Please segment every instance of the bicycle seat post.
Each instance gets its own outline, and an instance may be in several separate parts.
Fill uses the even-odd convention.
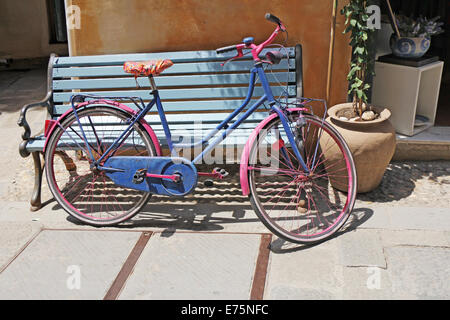
[[[150,86],[152,90],[152,91],[156,91],[157,89],[153,76],[154,75],[149,75],[148,77],[150,82]]]

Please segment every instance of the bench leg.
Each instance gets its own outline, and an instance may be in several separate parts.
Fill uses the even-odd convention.
[[[34,162],[35,172],[35,184],[30,203],[31,203],[30,211],[36,211],[42,208],[41,192],[42,184],[42,180],[44,167],[41,161],[41,152],[32,152]],[[77,167],[73,161],[66,153],[61,151],[57,151],[56,153],[63,161],[65,165],[66,169],[70,174],[72,176],[76,176],[76,171]]]
[[[42,153],[38,152],[32,152],[32,156],[34,161],[35,173],[35,182],[33,191],[30,203],[31,203],[31,211],[35,211],[39,210],[42,206],[41,199],[41,188],[42,182],[43,168],[41,164],[40,154]]]

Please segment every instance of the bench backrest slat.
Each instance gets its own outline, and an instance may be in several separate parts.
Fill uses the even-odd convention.
[[[161,99],[185,99],[189,96],[189,99],[200,99],[223,98],[242,98],[246,96],[248,89],[245,87],[226,87],[224,88],[204,88],[196,89],[198,88],[186,89],[163,89],[159,91]],[[145,100],[151,98],[149,90],[128,90],[125,95],[123,91],[82,91],[78,94],[90,94],[108,97],[130,96],[135,97],[139,97]],[[55,102],[65,102],[70,101],[70,97],[75,93],[71,92],[55,92],[53,95]],[[282,95],[286,88],[286,86],[272,86],[272,91],[275,96]],[[262,87],[255,87],[254,92],[254,97],[261,97],[264,93]],[[288,91],[290,96],[295,95],[295,86],[289,86]],[[236,107],[240,106],[237,103]]]
[[[250,74],[229,74],[211,75],[198,75],[194,77],[190,75],[176,76],[161,76],[155,77],[155,82],[158,88],[169,87],[204,86],[225,85],[223,84],[238,85],[245,85],[249,83]],[[53,90],[95,89],[106,89],[129,88],[136,89],[136,82],[134,78],[104,78],[73,80],[53,80]],[[267,73],[267,78],[270,83],[284,82],[295,83],[295,72],[275,72],[273,73]],[[140,87],[150,87],[149,79],[144,77],[138,77],[138,82]]]
[[[151,53],[123,54],[88,56],[66,57],[59,57],[55,60],[54,67],[72,67],[113,65],[121,65],[127,61],[142,61],[160,59],[169,59],[176,63],[199,62],[223,61],[231,57],[235,54],[234,52],[226,53],[222,55],[218,55],[213,49],[209,51],[181,51],[173,52]],[[291,58],[295,57],[295,50],[292,46],[285,49]],[[271,49],[265,49],[260,53],[263,55]]]
[[[176,63],[170,68],[164,71],[163,75],[198,73],[214,73],[247,72],[253,67],[254,62],[250,60],[242,61],[237,60],[222,66],[222,62],[198,63]],[[53,69],[53,78],[87,77],[108,77],[125,76],[132,77],[132,75],[128,74],[123,71],[123,65],[117,66],[102,66],[80,67],[58,67]],[[273,70],[281,71],[285,71],[288,69],[295,69],[295,59],[284,59],[279,64],[272,67]]]

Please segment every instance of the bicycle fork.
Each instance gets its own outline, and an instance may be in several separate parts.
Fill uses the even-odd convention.
[[[288,140],[291,146],[295,156],[296,156],[306,174],[309,174],[310,170],[304,161],[302,153],[298,146],[298,145],[291,128],[289,124],[289,121],[286,116],[284,112],[277,106],[273,104],[272,108],[279,116]],[[280,148],[282,155],[286,160],[290,159],[287,149],[283,144]],[[294,168],[292,163],[288,160],[288,164],[292,169],[296,170],[298,168]],[[277,131],[278,138],[281,142],[281,134]]]

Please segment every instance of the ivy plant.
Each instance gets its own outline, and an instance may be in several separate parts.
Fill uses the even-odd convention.
[[[343,33],[350,33],[350,45],[353,50],[352,58],[349,72],[347,78],[349,82],[349,90],[348,94],[353,97],[353,106],[355,114],[361,118],[362,114],[364,110],[363,105],[368,103],[367,92],[371,85],[367,81],[368,77],[374,74],[374,62],[369,52],[369,44],[375,30],[374,28],[369,28],[368,25],[369,16],[366,10],[368,6],[372,4],[370,0],[350,0],[348,4],[344,6],[340,13],[346,17],[345,23],[346,27]]]

